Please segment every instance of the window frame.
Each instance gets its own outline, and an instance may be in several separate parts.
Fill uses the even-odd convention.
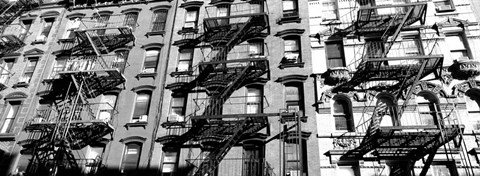
[[[301,40],[300,36],[287,36],[283,38],[284,42],[283,41],[284,46],[284,50],[283,54],[282,63],[291,64],[295,64],[302,63],[302,57],[301,44]],[[291,42],[295,42],[296,45],[292,45],[290,46],[286,44],[290,41]],[[294,55],[295,58],[289,58],[290,55]],[[293,48],[293,49],[289,49],[289,48]],[[295,49],[296,47],[296,50],[293,50]]]
[[[263,98],[264,92],[263,87],[259,86],[247,86],[246,89],[246,99],[245,110],[245,114],[252,114],[263,113]],[[252,109],[256,109],[256,111],[255,112],[251,112],[249,111],[253,108],[251,107],[255,107]],[[255,91],[253,93],[253,97],[252,99],[251,92],[252,94],[251,90]]]
[[[145,49],[145,54],[143,64],[142,73],[156,73],[158,68],[158,65],[160,57],[161,52],[161,48],[147,48],[149,49]],[[156,55],[149,55],[149,52],[153,52],[151,51],[155,51],[157,52]],[[155,61],[151,59],[151,58],[155,58]],[[150,68],[153,71],[149,71]]]
[[[185,16],[183,28],[188,29],[196,29],[198,25],[199,12],[199,8],[193,7],[191,8],[187,8],[185,12]],[[195,16],[193,20],[189,19],[189,13],[193,13],[191,12],[195,13]],[[189,25],[192,24],[194,25]]]
[[[464,32],[453,32],[449,33],[445,33],[445,40],[448,46],[448,47],[451,57],[452,60],[470,60],[473,58],[471,52],[467,39]],[[450,44],[449,43],[451,42],[447,42],[448,38],[449,37],[458,37],[463,45],[463,49],[455,48]],[[453,55],[454,51],[456,54],[457,52],[461,52],[463,56],[458,58],[453,58],[454,54]],[[455,46],[457,46],[456,44]]]
[[[161,176],[171,176],[175,175],[176,170],[177,172],[179,162],[180,154],[180,150],[177,150],[173,151],[164,151],[162,156],[161,167]],[[174,154],[172,155],[168,155],[171,156],[175,156],[174,161],[172,160],[166,160],[167,154]],[[165,172],[166,165],[168,165],[173,166],[172,170],[166,171]]]
[[[454,0],[436,0],[434,3],[435,9],[437,13],[450,12],[452,12],[456,10],[455,5],[453,1]],[[450,6],[450,8],[445,8],[446,6]],[[440,5],[440,3],[443,3],[443,5]],[[449,4],[446,4],[447,3]]]
[[[36,38],[35,42],[46,42],[50,34],[54,24],[56,20],[56,17],[46,17],[42,18],[42,28],[39,32],[39,33]]]
[[[16,62],[16,58],[3,58],[5,59],[0,59],[1,64],[0,62],[1,67],[0,69],[2,70],[0,73],[0,83],[3,84],[7,84],[9,80],[11,75],[12,75],[12,70]],[[9,69],[4,69],[7,68]],[[6,62],[7,61],[9,62]]]
[[[29,31],[32,25],[34,20],[32,19],[23,19],[22,21],[21,19],[21,24],[22,30],[21,30],[18,38],[22,41],[24,41],[27,36],[28,33],[29,35]]]
[[[8,101],[7,103],[7,107],[5,108],[9,108],[4,112],[1,123],[2,121],[0,128],[0,134],[8,134],[13,133],[14,125],[15,127],[15,122],[22,106],[22,101]],[[11,111],[13,113],[10,115]]]
[[[325,0],[321,2],[322,4],[322,21],[335,21],[339,20],[339,15],[338,4],[337,0]],[[329,9],[327,9],[327,7],[331,7],[335,8],[333,10]],[[335,16],[333,18],[328,15]]]
[[[304,87],[302,82],[291,82],[289,83],[285,83],[284,86],[284,97],[285,107],[290,113],[290,107],[298,107],[297,111],[301,111],[305,112],[305,108],[304,101],[305,100],[304,95],[304,91],[303,89]],[[290,100],[288,96],[288,87],[293,87],[297,89],[297,92],[298,100]]]
[[[133,123],[143,122],[147,122],[148,120],[148,116],[150,112],[150,107],[152,98],[152,94],[153,92],[149,90],[142,90],[137,92],[136,91],[135,104],[134,102],[133,114],[130,122]],[[142,96],[148,96],[146,100],[148,101],[139,101],[139,97],[141,97]],[[142,109],[146,109],[145,112],[144,112],[140,115],[141,112],[138,112],[140,108]],[[144,103],[145,105],[141,107],[139,107],[139,103]],[[146,117],[146,119],[143,119],[141,118]]]
[[[130,27],[132,30],[133,31],[135,31],[136,28],[138,23],[137,24],[139,14],[140,13],[135,11],[133,12],[127,12],[123,15],[125,15],[125,19],[124,20],[123,25],[126,26]]]
[[[186,111],[187,106],[188,94],[173,94],[172,97],[170,105],[170,113],[169,113],[167,121],[170,122],[183,122],[185,121]],[[176,105],[176,99],[181,100],[179,99],[183,99],[181,105]],[[176,109],[180,109],[180,114],[178,114],[174,112],[177,112]],[[176,117],[174,118],[174,113],[175,113]],[[171,119],[173,118],[175,119],[176,120]]]
[[[344,45],[342,40],[337,40],[339,41],[326,41],[325,44],[326,57],[327,65],[328,68],[342,67],[346,67],[346,62],[344,50]],[[339,57],[330,57],[333,55],[330,51],[330,55],[329,52],[329,47],[327,47],[331,44],[339,44],[339,51],[338,51],[340,55]],[[340,65],[338,65],[332,64],[337,62],[332,62],[332,60],[338,61],[338,60],[342,61]]]
[[[177,66],[176,68],[176,72],[188,72],[192,71],[193,60],[194,56],[194,48],[186,48],[184,49],[180,49],[179,52]],[[188,63],[188,68],[185,70],[183,70],[179,69],[179,66],[182,65],[183,61],[184,62]],[[190,54],[189,58],[182,58],[182,54],[188,54],[186,53]]]
[[[129,172],[134,172],[138,171],[140,161],[141,157],[141,155],[143,147],[143,143],[134,141],[135,142],[129,142],[124,144],[124,149],[122,157],[122,159],[120,167],[120,171],[121,173],[125,173],[128,175]],[[138,158],[136,162],[136,168],[132,171],[125,170],[125,166],[126,162],[125,161],[127,160],[128,156],[129,145],[139,145],[136,147],[139,147],[137,151],[138,153]]]
[[[38,65],[38,61],[40,60],[40,57],[28,57],[27,60],[28,61],[26,65],[25,66],[22,76],[20,79],[21,80],[17,83],[22,83],[29,84],[33,76],[37,65]],[[33,62],[31,61],[35,61],[33,66],[31,65],[29,65]],[[26,79],[27,79],[27,81],[23,81]],[[30,75],[27,75],[28,74]]]
[[[284,18],[299,17],[299,7],[298,0],[282,0],[282,13]],[[286,9],[286,4],[287,2],[291,2],[292,7]]]
[[[152,21],[150,29],[150,32],[161,32],[165,31],[166,23],[168,16],[168,9],[155,9],[153,12]],[[164,18],[161,17],[162,13]]]
[[[68,20],[67,25],[65,28],[65,32],[63,36],[62,35],[62,39],[70,39],[74,38],[75,35],[74,30],[79,28],[82,20],[82,18],[78,17],[73,17]],[[76,25],[78,19],[78,26],[73,26]]]

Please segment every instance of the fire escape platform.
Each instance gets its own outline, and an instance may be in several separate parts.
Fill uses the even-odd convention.
[[[370,152],[375,157],[379,159],[401,159],[418,160],[435,150],[439,147],[455,139],[463,131],[464,127],[463,125],[445,125],[439,129],[439,127],[435,125],[428,126],[404,126],[380,127],[378,130],[373,136],[365,137],[360,146],[350,151],[343,156],[343,159],[359,159],[364,157],[364,155]]]
[[[424,24],[426,16],[427,4],[425,1],[420,3],[413,3],[394,5],[383,5],[367,7],[360,7],[357,16],[357,20],[354,26],[356,32],[360,35],[370,33],[383,33],[386,31],[390,35],[399,27],[407,26],[419,21]],[[407,18],[403,24],[404,18]],[[411,13],[407,13],[412,9]]]
[[[89,96],[93,96],[88,98],[93,98],[101,94],[105,91],[114,88],[119,85],[125,82],[126,80],[123,74],[119,70],[114,68],[108,69],[89,70],[67,71],[63,71],[58,73],[65,79],[71,79],[70,75],[73,75],[77,79],[81,80],[85,80],[85,83],[89,90],[92,90],[85,95]]]
[[[25,46],[25,43],[16,36],[14,35],[2,35],[0,38],[0,55],[13,52],[19,49],[24,46]]]
[[[403,83],[405,87],[411,85],[415,80],[417,74],[420,73],[420,79],[432,73],[437,75],[441,75],[441,70],[443,62],[443,55],[429,55],[427,56],[417,56],[399,57],[377,58],[364,59],[359,65],[350,80],[337,86],[332,90],[336,92],[341,91],[348,91],[355,90],[357,86],[370,81],[387,81],[392,80],[399,82],[388,87],[392,89],[398,89]],[[426,66],[422,69],[422,62],[426,62]],[[395,65],[390,63],[395,62]]]
[[[76,40],[75,45],[72,49],[71,53],[74,55],[90,54],[95,53],[94,49],[92,46],[92,42],[101,52],[105,54],[118,48],[122,47],[131,42],[135,41],[135,36],[134,36],[131,28],[127,27],[105,27],[101,28],[93,28],[77,30],[73,31],[75,32],[77,41]],[[95,33],[100,30],[105,30],[105,34],[100,34]],[[88,37],[92,38],[90,43]]]
[[[205,18],[204,21],[204,27],[206,32],[213,32],[218,31],[233,30],[231,29],[239,28],[247,23],[250,23],[256,26],[260,27],[265,28],[266,25],[268,25],[268,18],[266,14],[264,13],[252,13],[250,14],[235,15],[220,17],[213,17]]]

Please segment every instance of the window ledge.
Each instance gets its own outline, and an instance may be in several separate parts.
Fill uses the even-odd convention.
[[[39,44],[45,44],[46,42],[46,40],[43,40],[39,41],[34,41],[31,43],[32,45]]]
[[[456,10],[446,11],[438,11],[437,9],[437,13],[436,11],[435,16],[447,16],[456,15],[460,14],[457,12],[453,12]]]
[[[0,141],[15,141],[15,134],[13,133],[0,133]]]
[[[175,72],[171,72],[170,75],[172,77],[183,75],[190,75],[190,77],[193,73],[193,71],[173,71]]]
[[[176,33],[180,35],[182,34],[191,33],[198,33],[199,29],[197,28],[189,28],[181,27],[183,28]]]
[[[126,122],[125,127],[128,131],[128,128],[133,127],[144,127],[142,128],[146,129],[146,127],[148,124],[148,122],[144,121],[140,121],[142,122],[133,122],[127,123]]]
[[[165,32],[164,30],[160,31],[155,31],[147,32],[145,36],[146,36],[146,37],[159,35],[164,36]]]
[[[19,82],[15,84],[11,87],[16,88],[23,87],[28,88],[29,87],[29,83],[21,82]]]
[[[295,17],[282,17],[277,20],[277,24],[282,25],[282,24],[291,23],[299,23],[301,22],[301,18],[297,16]]]
[[[296,67],[303,68],[305,64],[304,62],[299,62],[301,63],[281,63],[279,66],[280,69],[288,68],[292,67]]]
[[[74,38],[65,38],[63,39],[58,39],[58,42],[56,43],[69,43],[74,42]]]
[[[155,72],[151,73],[141,73],[137,74],[136,78],[138,79],[143,78],[149,77],[153,77],[153,79],[155,79],[157,75],[157,73]]]
[[[341,24],[343,23],[339,20],[326,20],[320,23],[322,25],[336,25]]]

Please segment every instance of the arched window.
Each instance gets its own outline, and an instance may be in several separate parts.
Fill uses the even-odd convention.
[[[467,108],[469,115],[469,117],[480,117],[480,90],[476,89],[470,89],[465,93],[466,95],[465,99],[466,101]],[[476,130],[480,130],[480,121],[476,121],[473,127]]]
[[[338,130],[344,130],[349,132],[353,132],[355,131],[354,124],[351,111],[350,104],[349,100],[346,98],[340,97],[336,97],[334,98],[333,107],[333,115],[335,119],[335,129]]]
[[[375,106],[379,107],[386,106],[386,108],[380,112],[379,116],[381,117],[381,120],[380,125],[383,126],[397,126],[398,124],[396,118],[397,115],[396,114],[397,112],[396,105],[393,100],[393,97],[385,96],[378,96],[377,99],[377,105]]]
[[[138,142],[130,142],[125,144],[125,148],[124,152],[123,157],[121,168],[121,172],[128,175],[132,174],[133,176],[136,171],[137,171],[141,153],[142,147],[142,143]]]
[[[418,107],[419,119],[413,124],[420,125],[434,125],[438,124],[438,119],[440,115],[440,109],[438,106],[438,99],[433,93],[425,91],[421,91],[423,92],[418,93],[416,99],[417,105],[418,103]]]

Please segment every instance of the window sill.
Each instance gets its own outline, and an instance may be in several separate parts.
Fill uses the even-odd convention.
[[[21,87],[28,88],[29,87],[29,83],[21,82],[19,82],[15,84],[11,87],[13,88],[17,88]]]
[[[193,71],[173,71],[175,72],[171,72],[170,75],[172,77],[184,75],[190,75],[190,77],[193,73]]]
[[[322,25],[336,25],[341,24],[343,23],[339,20],[338,19],[334,20],[326,20],[320,23]]]
[[[297,17],[299,16],[296,16],[292,17],[282,17],[277,20],[277,24],[282,25],[282,24],[291,23],[299,23],[301,22],[301,18]]]
[[[453,10],[449,11],[437,11],[435,14],[435,16],[446,16],[457,15],[460,13],[456,12],[454,11],[456,10]]]
[[[182,27],[182,29],[177,32],[179,35],[185,34],[188,33],[198,33],[199,29],[197,28],[193,28],[189,27],[189,28]]]
[[[296,67],[303,68],[305,64],[304,62],[301,62],[297,63],[281,63],[279,66],[280,69],[288,68],[292,67]]]
[[[133,122],[127,123],[126,122],[125,127],[127,130],[131,127],[144,127],[142,128],[146,129],[146,126],[149,124],[145,121],[140,121],[142,122]]]
[[[146,37],[159,35],[164,36],[165,32],[164,30],[160,31],[156,31],[148,32],[145,34]]]
[[[155,72],[151,73],[140,73],[136,75],[136,77],[137,79],[151,77],[154,79],[156,78],[157,74],[158,73]]]
[[[46,42],[46,40],[41,40],[43,41],[34,41],[30,44],[32,45],[39,44],[45,44]]]
[[[15,134],[13,133],[0,133],[0,141],[15,141]]]

